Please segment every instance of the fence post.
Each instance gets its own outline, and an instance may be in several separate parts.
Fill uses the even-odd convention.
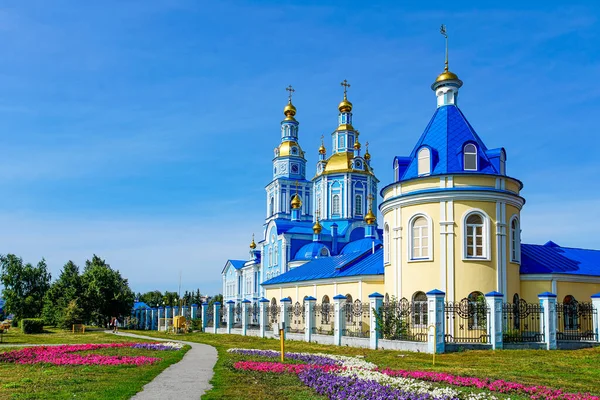
[[[316,302],[316,298],[310,296],[305,298],[305,304],[304,302],[305,308],[305,336],[304,340],[307,342],[311,342],[312,338],[312,332],[316,325],[316,322],[314,310]]]
[[[194,320],[198,318],[197,313],[198,315],[198,305],[196,304],[192,304],[191,307],[191,312],[190,317],[193,321]]]
[[[268,314],[269,300],[268,300],[263,297],[259,300],[260,312],[260,337],[263,338],[266,336],[266,332],[268,325],[268,320],[269,316]]]
[[[201,326],[202,332],[206,332],[207,325],[208,311],[209,304],[207,303],[202,303],[201,308],[202,306],[201,315],[201,322],[202,328]]]
[[[167,306],[166,308],[165,306],[165,332],[168,331],[169,324],[168,323],[168,319],[172,318],[172,310],[171,306]]]
[[[164,309],[162,306],[158,308],[158,319],[157,330],[160,331],[161,331],[161,318],[164,318]]]
[[[540,320],[543,325],[541,328],[544,333],[544,337],[546,344],[546,350],[553,350],[557,349],[557,324],[556,301],[556,294],[549,292],[545,292],[538,295],[539,301],[544,313],[542,318]]]
[[[216,334],[218,333],[218,329],[220,321],[220,319],[219,315],[221,307],[221,303],[219,302],[215,302],[214,305],[213,324],[213,333]]]
[[[225,316],[226,326],[226,332],[227,334],[231,334],[233,325],[234,318],[234,314],[235,302],[232,300],[230,300],[226,302]]]
[[[427,304],[428,318],[427,337],[428,335],[428,353],[445,353],[445,292],[435,289],[426,293],[428,300]]]
[[[334,345],[341,346],[341,340],[344,328],[344,324],[345,320],[344,315],[344,306],[346,299],[346,297],[340,294],[333,297],[334,303]]]
[[[377,292],[375,292],[368,296],[370,305],[370,349],[378,349],[378,345],[379,341],[382,337],[381,332],[377,325],[377,316],[383,304],[383,300],[384,296]]]
[[[286,337],[286,332],[288,331],[289,327],[289,315],[287,311],[288,307],[288,305],[291,305],[291,300],[288,298],[283,298],[285,299],[281,299],[281,303],[280,308],[281,317],[280,321],[283,322],[285,328],[284,331],[284,340]],[[278,327],[277,330],[279,329]]]
[[[242,301],[242,313],[241,317],[242,321],[241,320],[242,326],[242,335],[246,336],[247,334],[247,329],[249,321],[248,320],[248,312],[249,308],[248,308],[251,303],[251,301],[246,299]]]
[[[151,308],[150,311],[150,330],[155,330],[155,315],[156,313],[155,308]]]
[[[503,298],[503,294],[495,291],[485,294],[487,305],[490,311],[488,325],[488,332],[492,346],[494,350],[503,348],[503,329],[502,318]]]
[[[600,293],[595,294],[591,296],[592,301],[593,313],[593,327],[594,333],[596,336],[596,341],[600,343],[600,323],[598,314],[600,311]]]

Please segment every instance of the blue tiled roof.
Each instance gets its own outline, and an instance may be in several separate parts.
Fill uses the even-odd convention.
[[[227,261],[222,271],[223,274],[229,263],[237,270],[241,269],[244,265],[247,262],[243,260],[230,260],[232,259],[228,260]]]
[[[277,219],[275,223],[277,230],[277,234],[290,233],[304,234],[308,234],[312,235],[313,233],[312,227],[313,223],[309,221],[290,221],[281,219]],[[321,234],[330,234],[324,230]]]
[[[521,244],[521,266],[520,270],[521,274],[566,274],[596,276],[600,276],[600,250],[561,247],[551,241],[543,245]]]
[[[372,249],[374,242],[376,247],[382,244],[380,240],[369,238],[365,238],[348,243],[342,250],[339,254],[347,254],[355,252],[363,252],[367,250]]]
[[[418,167],[417,152],[423,147],[429,147],[431,151],[432,165],[431,175],[454,173],[460,173],[499,174],[499,171],[490,160],[489,155],[496,155],[501,149],[493,151],[488,150],[485,145],[476,133],[458,107],[450,104],[437,109],[421,137],[409,157],[410,161],[403,157],[398,157],[394,159],[403,167],[408,163],[404,172],[399,178],[405,180],[418,177]],[[478,171],[464,171],[462,163],[462,150],[467,141],[475,144],[478,150]]]
[[[321,251],[324,247],[327,251],[326,255],[327,257],[330,253],[329,249],[323,243],[317,242],[312,242],[305,245],[299,249],[294,258],[294,260],[308,260],[322,256]]]
[[[374,253],[370,250],[363,252],[354,252],[346,254],[341,254],[336,256],[319,258],[315,259],[276,277],[266,281],[263,285],[277,284],[322,279],[330,279],[342,277],[362,275],[383,275],[384,271],[383,266],[383,249],[381,245],[378,245]]]
[[[144,309],[150,308],[145,302],[139,301],[135,301],[133,306],[133,310]]]

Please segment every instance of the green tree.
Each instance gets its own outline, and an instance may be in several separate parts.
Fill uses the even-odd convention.
[[[215,302],[221,302],[219,303],[223,304],[223,296],[222,294],[218,294],[214,296],[209,300],[209,307],[211,307],[213,306]]]
[[[163,299],[165,306],[173,306],[178,305],[179,296],[176,292],[172,292],[166,291],[165,292]]]
[[[130,315],[134,300],[134,294],[130,288],[127,279],[123,278],[118,270],[114,270],[103,260],[99,256],[94,255],[91,261],[87,260],[82,276],[83,296],[82,306],[84,311],[84,319],[95,323],[99,326],[105,326],[111,316],[126,316]]]
[[[3,286],[2,295],[5,301],[5,306],[6,312],[14,314],[16,321],[25,318],[36,318],[41,316],[44,296],[50,286],[51,276],[47,269],[47,265],[43,259],[35,267],[29,263],[24,265],[22,259],[12,254],[4,256],[0,256],[0,265],[1,269],[0,280]]]
[[[63,320],[65,310],[72,301],[78,299],[83,296],[82,284],[78,266],[69,260],[63,267],[58,279],[51,285],[44,298],[43,317],[47,324],[55,326],[64,326]]]
[[[83,322],[84,312],[82,308],[78,304],[78,300],[73,298],[63,310],[63,314],[60,320],[60,326],[65,329],[71,328],[75,324],[79,324]]]
[[[140,295],[138,299],[146,304],[151,307],[158,307],[162,305],[163,299],[163,295],[160,291],[156,290],[152,291],[150,291]]]

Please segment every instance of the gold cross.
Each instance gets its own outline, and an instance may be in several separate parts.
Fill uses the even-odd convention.
[[[369,201],[369,210],[372,210],[372,205],[374,198],[375,197],[371,194],[370,193],[367,197]]]
[[[345,78],[343,82],[341,82],[342,87],[343,85],[344,87],[344,98],[346,98],[347,92],[347,88],[351,86],[347,81]]]
[[[298,194],[299,181],[298,183],[297,179],[295,183],[296,189],[296,194]]]
[[[368,152],[369,141],[368,143],[368,140],[365,144],[367,152]]]
[[[295,91],[291,85],[290,85],[286,88],[286,91],[290,92],[289,93],[289,100],[290,104],[292,100],[292,93],[295,92]]]

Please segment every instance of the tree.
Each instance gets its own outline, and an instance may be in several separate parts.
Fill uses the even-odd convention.
[[[5,308],[7,312],[14,314],[16,321],[25,318],[36,318],[41,316],[44,296],[50,285],[51,277],[44,259],[41,260],[35,267],[29,263],[23,266],[23,260],[13,254],[9,254],[5,256],[0,256],[0,265],[1,269],[0,280],[3,286],[2,295],[5,301]]]
[[[65,314],[65,310],[72,301],[78,299],[83,296],[83,291],[81,279],[78,266],[69,260],[64,266],[59,277],[51,286],[44,297],[43,318],[47,324],[55,326],[64,326],[63,318]]]
[[[166,291],[165,292],[163,299],[165,306],[173,306],[178,305],[179,296],[176,292],[172,292]]]
[[[223,301],[223,295],[221,294],[219,294],[212,297],[209,302],[209,307],[211,307],[213,306],[215,302],[220,302],[222,305]]]
[[[118,270],[114,270],[103,260],[99,256],[94,255],[91,261],[87,260],[82,276],[83,294],[83,301],[84,319],[90,321],[94,322],[99,326],[105,326],[111,316],[115,316],[130,315],[134,300],[134,294],[129,287],[127,279],[123,278]]]
[[[138,300],[143,302],[145,303],[150,307],[157,307],[162,306],[163,298],[163,296],[161,292],[157,290],[155,290],[139,295]]]
[[[75,324],[79,324],[83,322],[84,311],[78,304],[78,300],[73,298],[69,303],[63,310],[63,314],[60,320],[60,326],[65,329],[69,329]]]

